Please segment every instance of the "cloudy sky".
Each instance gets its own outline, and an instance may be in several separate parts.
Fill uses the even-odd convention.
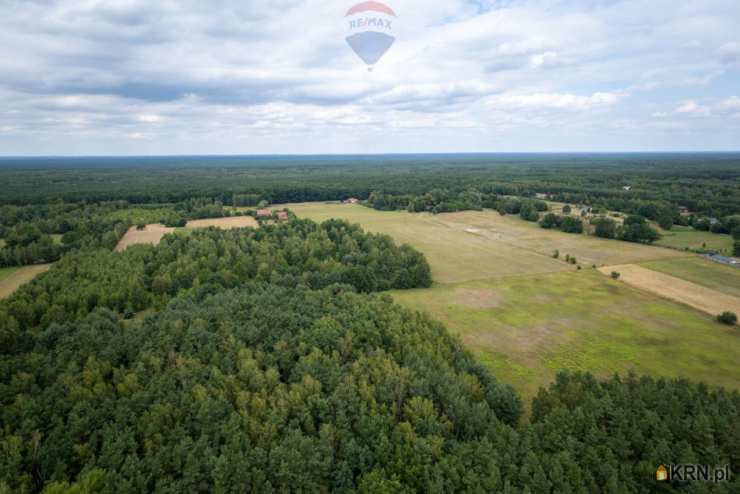
[[[740,150],[740,1],[734,0],[386,0],[396,13],[394,45],[371,73],[345,42],[348,27],[343,15],[356,2],[331,0],[0,0],[0,155],[185,154],[576,151]]]

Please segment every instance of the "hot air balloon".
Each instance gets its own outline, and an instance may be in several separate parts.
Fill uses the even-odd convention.
[[[373,67],[395,42],[394,32],[396,15],[392,9],[383,3],[372,1],[360,2],[348,10],[345,19],[348,24],[349,34],[346,38],[347,43],[356,54],[369,66],[368,70],[372,71]]]

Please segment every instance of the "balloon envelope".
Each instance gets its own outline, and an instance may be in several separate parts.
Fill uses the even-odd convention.
[[[396,16],[395,12],[385,4],[375,1],[367,1],[356,4],[344,15],[350,30],[345,40],[351,48],[366,64],[371,66],[377,63],[380,59],[391,47],[395,41],[394,31]]]
[[[395,41],[395,38],[387,34],[377,32],[369,31],[367,32],[357,33],[346,38],[347,42],[352,49],[367,65],[375,65],[381,57],[388,51]]]

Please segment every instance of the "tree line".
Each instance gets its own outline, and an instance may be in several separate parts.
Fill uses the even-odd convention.
[[[47,204],[16,206],[8,205],[0,206],[0,238],[4,243],[0,248],[0,267],[17,266],[54,262],[60,259],[64,253],[75,251],[89,251],[97,249],[113,249],[131,225],[145,225],[149,223],[161,223],[169,227],[184,227],[189,219],[217,218],[239,213],[226,209],[222,203],[206,198],[193,198],[174,204],[132,205],[124,201],[111,201],[100,203],[70,203],[58,202]]]
[[[537,193],[548,194],[554,201],[599,207],[643,216],[655,221],[669,211],[672,217],[680,206],[701,217],[720,219],[740,213],[740,196],[737,185],[740,180],[740,154],[702,154],[556,155],[463,155],[308,157],[224,157],[120,158],[0,160],[0,178],[13,186],[0,189],[0,204],[38,204],[60,199],[67,202],[124,200],[132,204],[176,203],[203,197],[229,205],[253,206],[264,200],[270,203],[281,203],[338,200],[355,197],[367,200],[373,191],[382,191],[390,196],[422,196],[436,189],[445,189],[456,195],[474,187],[483,193],[532,197]],[[655,217],[645,208],[653,209],[659,214]]]

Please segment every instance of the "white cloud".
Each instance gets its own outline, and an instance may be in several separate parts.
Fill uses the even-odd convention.
[[[397,42],[371,73],[346,45],[343,17],[349,3],[336,0],[237,0],[158,2],[139,0],[8,0],[0,26],[0,153],[56,153],[84,149],[91,153],[194,152],[404,151],[494,150],[503,143],[524,151],[547,145],[540,132],[557,128],[565,133],[555,143],[568,149],[630,147],[635,140],[623,133],[639,129],[665,143],[662,130],[668,124],[700,129],[711,123],[726,129],[727,143],[735,147],[737,97],[725,91],[738,87],[740,4],[734,0],[679,2],[664,0],[624,0],[567,2],[548,0],[473,3],[463,0],[423,0],[387,1],[397,12]],[[698,132],[694,142],[677,136],[674,145],[706,148]],[[118,144],[117,137],[135,140],[143,145]]]
[[[740,97],[736,96],[732,96],[724,100],[719,104],[720,108],[724,110],[735,111],[740,111]]]
[[[571,110],[586,110],[594,108],[613,106],[625,95],[621,93],[598,92],[590,95],[581,95],[562,93],[540,93],[526,94],[508,93],[490,98],[487,103],[490,107],[504,108],[508,107],[513,108],[525,108]]]
[[[679,106],[675,109],[675,113],[681,114],[685,114],[697,116],[707,116],[711,114],[711,109],[708,107],[699,104],[694,101],[686,101]]]
[[[136,119],[140,122],[145,123],[157,123],[162,121],[163,120],[161,116],[160,115],[152,114],[141,114],[143,115],[138,115]]]

